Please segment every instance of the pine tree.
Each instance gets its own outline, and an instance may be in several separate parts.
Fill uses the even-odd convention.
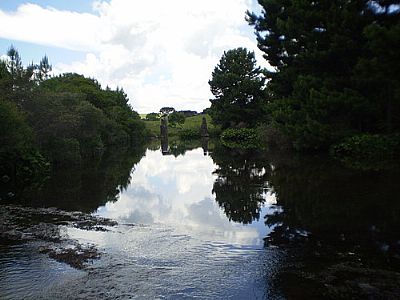
[[[38,69],[38,77],[39,81],[48,80],[46,79],[50,78],[50,74],[52,70],[52,66],[49,62],[48,59],[49,58],[45,55],[40,62]]]
[[[210,110],[210,114],[215,124],[220,124],[224,128],[238,125],[241,123],[245,125],[253,125],[260,120],[261,115],[260,106],[264,99],[264,90],[265,79],[260,68],[256,66],[255,54],[244,48],[238,48],[224,52],[224,53],[219,63],[215,68],[212,74],[212,78],[209,82],[210,87],[215,99],[210,100],[212,104]]]
[[[265,53],[265,58],[277,71],[268,73],[270,94],[275,101],[269,106],[274,124],[292,139],[297,148],[318,148],[325,147],[355,132],[386,132],[399,127],[399,73],[390,70],[398,70],[399,63],[398,46],[400,37],[398,33],[399,19],[399,8],[395,1],[342,0],[331,1],[325,0],[315,1],[293,0],[259,0],[264,12],[260,15],[248,13],[248,21],[256,29],[259,48]]]

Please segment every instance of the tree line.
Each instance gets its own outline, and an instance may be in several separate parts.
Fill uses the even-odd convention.
[[[209,82],[212,94],[210,113],[214,122],[225,128],[261,128],[266,140],[304,151],[317,151],[329,149],[350,153],[357,144],[367,147],[375,147],[378,153],[389,147],[399,147],[400,117],[400,28],[400,8],[397,1],[369,1],[365,0],[313,1],[292,0],[288,1],[264,0],[258,2],[262,9],[261,14],[247,12],[247,21],[255,30],[259,47],[272,70],[258,68],[254,54],[243,47],[226,51],[212,73],[212,78]]]
[[[1,175],[5,178],[30,178],[37,170],[49,168],[50,163],[54,168],[75,165],[102,152],[105,147],[113,145],[128,145],[139,141],[143,136],[144,126],[139,116],[128,103],[128,97],[122,89],[118,88],[114,90],[108,88],[103,89],[95,79],[86,78],[81,75],[69,73],[53,77],[50,76],[52,68],[46,56],[36,65],[23,66],[21,58],[17,50],[12,46],[8,51],[6,60],[0,60],[0,147]]]

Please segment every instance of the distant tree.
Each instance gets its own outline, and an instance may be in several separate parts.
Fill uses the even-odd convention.
[[[41,81],[48,79],[50,77],[50,73],[52,70],[52,65],[49,63],[48,58],[47,56],[44,56],[40,62],[40,63],[38,67],[38,71],[37,76],[38,76],[38,80]]]
[[[146,120],[149,121],[156,121],[160,120],[160,118],[159,113],[150,113],[146,115]]]
[[[196,116],[198,113],[196,111],[188,110],[182,110],[178,112],[183,113],[186,118],[189,117]]]
[[[209,114],[210,112],[210,108],[206,108],[200,113],[203,114]]]
[[[177,124],[181,125],[184,124],[185,120],[185,115],[183,113],[179,112],[174,112],[169,115],[169,123],[173,125],[177,125]]]
[[[22,77],[23,71],[24,71],[21,58],[17,49],[12,45],[11,45],[7,52],[7,55],[9,59],[8,64],[8,68],[11,75],[14,81]]]
[[[26,68],[23,67],[21,58],[17,49],[12,45],[7,52],[8,59],[6,64],[10,76],[8,80],[5,80],[9,83],[3,82],[9,87],[1,92],[5,93],[7,98],[15,102],[21,106],[25,103],[27,99],[31,97],[31,91],[33,87],[33,80],[34,74],[36,67],[33,63]]]
[[[214,123],[219,124],[224,128],[235,126],[241,123],[248,125],[253,125],[262,118],[262,113],[259,107],[265,99],[264,92],[265,79],[260,68],[256,66],[255,54],[244,48],[237,48],[224,53],[219,63],[215,68],[212,74],[212,78],[209,82],[211,91],[215,98],[211,100],[211,104],[210,113]]]
[[[175,110],[173,107],[163,107],[160,109],[160,113],[164,115],[168,115],[176,111]]]

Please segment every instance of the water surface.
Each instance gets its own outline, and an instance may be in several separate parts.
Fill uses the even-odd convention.
[[[28,251],[21,257],[10,256],[11,249],[6,249],[4,255],[6,259],[0,262],[4,271],[0,277],[2,283],[15,281],[14,285],[6,288],[3,292],[8,298],[32,297],[80,299],[95,298],[123,299],[128,298],[162,298],[263,299],[271,292],[270,281],[282,254],[278,249],[264,249],[264,238],[272,229],[264,225],[263,215],[274,212],[276,199],[268,190],[266,182],[258,179],[265,175],[263,168],[252,167],[249,173],[251,183],[243,181],[241,185],[252,184],[257,197],[252,199],[245,193],[230,202],[234,205],[238,201],[238,206],[227,206],[215,200],[222,182],[231,180],[220,173],[221,169],[201,146],[175,155],[157,150],[147,150],[142,158],[131,170],[128,184],[117,188],[119,192],[115,198],[108,201],[101,201],[93,214],[115,220],[120,224],[106,232],[90,231],[67,227],[63,228],[69,238],[78,240],[81,244],[94,244],[104,255],[88,267],[84,276],[80,270],[75,274],[68,269],[54,267],[54,262],[37,253],[44,266],[44,273],[37,272],[37,257]],[[27,261],[23,268],[36,279],[30,283],[14,272],[12,261]],[[63,284],[52,284],[54,278]],[[35,292],[28,291],[35,285]],[[40,292],[45,285],[51,286]],[[46,200],[52,196],[46,195]]]
[[[57,231],[70,240],[83,245],[94,245],[101,253],[100,259],[95,260],[79,271],[49,258],[37,249],[51,242],[43,240],[15,244],[0,242],[0,296],[6,299],[268,299],[303,299],[318,298],[335,299],[362,298],[396,299],[400,292],[400,177],[398,171],[360,171],[347,169],[327,157],[307,156],[251,150],[229,149],[207,141],[189,144],[175,143],[161,145],[157,144],[133,150],[119,149],[107,153],[100,159],[78,169],[57,171],[41,191],[22,190],[16,192],[15,202],[26,206],[43,207],[55,206],[67,210],[77,210],[118,221],[119,226],[105,226],[108,231],[86,230],[63,224],[59,225]],[[35,216],[35,222],[52,222],[48,216]],[[16,222],[27,223],[25,216]]]

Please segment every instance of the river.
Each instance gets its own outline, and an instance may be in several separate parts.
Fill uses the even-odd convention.
[[[399,291],[400,208],[398,172],[359,171],[349,170],[326,158],[247,150],[230,150],[213,142],[186,144],[177,142],[162,148],[155,144],[133,151],[110,151],[97,162],[79,169],[55,173],[40,191],[28,189],[15,193],[16,197],[3,204],[3,216],[9,216],[3,227],[3,237],[0,241],[0,299],[292,299],[322,296],[329,298],[395,296]],[[96,249],[96,257],[87,260],[79,267],[51,256],[42,249],[52,246],[58,251],[70,248],[79,251],[84,248]],[[88,226],[74,226],[84,218],[87,225],[88,218],[117,221],[117,225],[105,222]],[[388,277],[383,283],[375,279],[377,274]],[[47,234],[33,234],[32,227],[37,232],[43,229]],[[11,238],[17,236],[36,236],[32,238]]]

